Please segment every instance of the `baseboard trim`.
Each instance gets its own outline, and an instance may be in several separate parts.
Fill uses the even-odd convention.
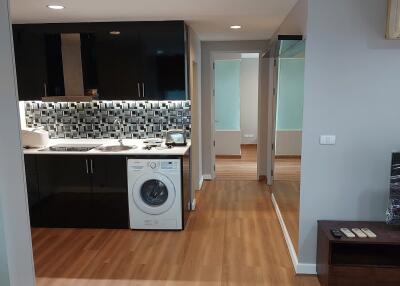
[[[298,260],[297,255],[294,247],[287,229],[286,225],[285,225],[283,217],[276,200],[274,194],[271,194],[271,199],[276,213],[283,233],[288,249],[291,259],[294,269],[297,274],[297,270]]]
[[[203,177],[204,180],[212,180],[212,178],[211,174],[204,174]]]
[[[191,203],[191,211],[195,211],[196,207],[196,203],[197,203],[196,199],[193,199]]]
[[[201,176],[199,181],[198,184],[198,190],[201,190],[203,185],[204,180],[203,176]]]
[[[241,159],[242,156],[240,155],[216,155],[216,159]]]
[[[297,274],[314,275],[316,275],[317,274],[316,269],[316,264],[300,263],[298,263],[296,271]]]
[[[306,274],[313,275],[317,274],[316,271],[316,264],[299,263],[297,255],[293,244],[286,226],[283,217],[276,200],[274,194],[271,194],[271,199],[277,216],[285,239],[294,269],[297,275],[298,274]]]
[[[275,155],[275,159],[301,159],[301,155]]]

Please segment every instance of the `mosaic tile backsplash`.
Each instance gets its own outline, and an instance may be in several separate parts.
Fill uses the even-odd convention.
[[[69,138],[73,139],[88,138],[94,139],[111,138],[135,139],[152,138],[164,138],[167,130],[174,129],[184,129],[188,138],[190,138],[191,126],[191,105],[190,101],[96,101],[83,103],[67,102],[44,102],[34,101],[32,102],[25,102],[25,113],[26,127],[31,128],[43,126],[49,133],[50,138]]]

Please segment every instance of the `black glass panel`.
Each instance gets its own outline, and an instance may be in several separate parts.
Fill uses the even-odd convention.
[[[142,199],[147,205],[152,206],[158,206],[162,205],[167,201],[168,197],[168,190],[164,183],[158,180],[152,179],[154,180],[149,180],[144,183],[141,188],[140,194]]]

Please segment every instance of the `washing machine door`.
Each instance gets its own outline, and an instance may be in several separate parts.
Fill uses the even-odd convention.
[[[153,174],[144,175],[139,178],[138,179],[133,187],[133,197],[135,205],[142,211],[147,214],[156,215],[164,213],[170,209],[173,205],[175,201],[176,193],[175,187],[169,178],[162,174],[158,173],[151,173]]]

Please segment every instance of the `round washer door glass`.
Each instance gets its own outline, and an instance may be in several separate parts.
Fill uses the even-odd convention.
[[[136,206],[143,212],[148,214],[157,215],[164,213],[170,209],[174,205],[176,196],[176,190],[174,185],[170,179],[164,175],[159,173],[153,173],[139,177],[134,185],[132,190],[133,200]]]
[[[145,182],[143,184],[141,188],[140,193],[142,199],[147,205],[152,206],[160,206],[164,204],[167,200],[168,198],[168,189],[166,185],[161,181],[159,180],[153,179]]]

